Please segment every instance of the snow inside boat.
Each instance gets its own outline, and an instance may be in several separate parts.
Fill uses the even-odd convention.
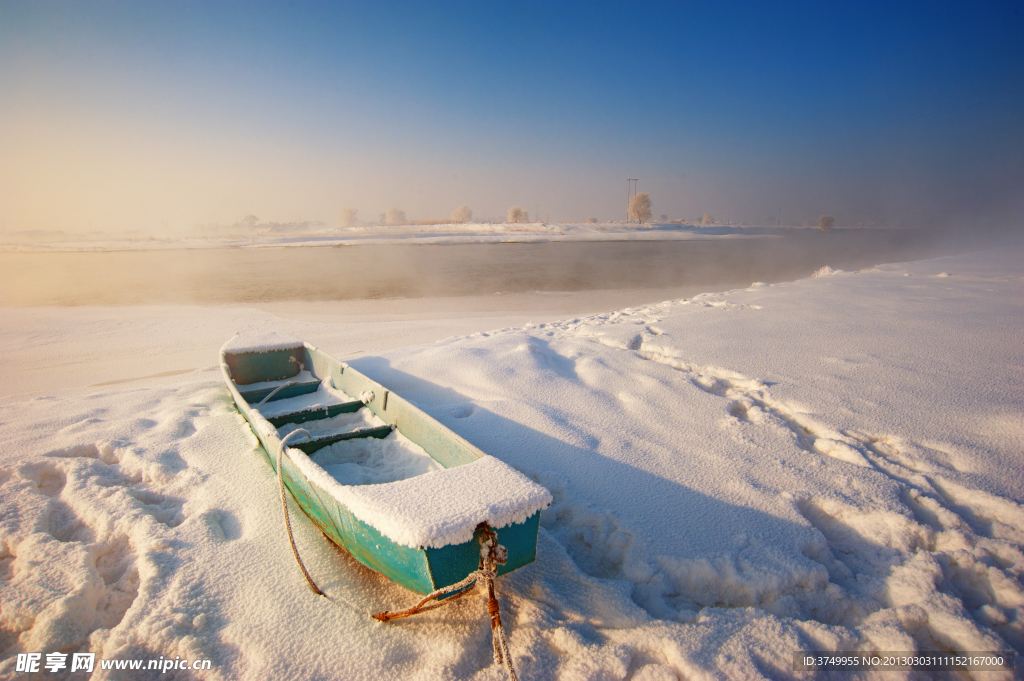
[[[535,561],[540,511],[552,502],[549,492],[500,460],[487,455],[402,398],[352,368],[297,338],[272,333],[233,337],[220,349],[223,376],[238,408],[258,438],[272,467],[283,439],[287,438],[287,456],[280,457],[284,483],[298,505],[325,535],[364,564],[417,593],[426,594],[461,581],[480,566],[480,535],[489,527],[508,552],[506,563],[498,568],[499,576]]]

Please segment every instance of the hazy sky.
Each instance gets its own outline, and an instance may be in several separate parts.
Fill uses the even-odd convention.
[[[252,212],[265,221],[335,220],[344,207],[356,208],[364,221],[395,205],[417,219],[442,219],[464,202],[481,218],[502,216],[513,203],[550,220],[623,219],[628,176],[652,195],[655,216],[692,217],[708,212],[733,220],[799,222],[829,212],[842,224],[884,218],[891,222],[1006,215],[1021,208],[1024,183],[1024,3],[620,3],[418,3],[14,2],[0,1],[0,217],[5,229],[184,229],[200,223],[231,223]]]

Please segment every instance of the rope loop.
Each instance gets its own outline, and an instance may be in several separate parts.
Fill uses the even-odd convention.
[[[300,558],[291,528],[287,503],[286,490],[283,479],[283,469],[282,462],[288,440],[300,434],[311,436],[306,429],[298,429],[283,437],[277,453],[277,470],[284,521],[287,534],[293,554],[306,580],[313,592],[326,598],[325,594],[316,586]]]

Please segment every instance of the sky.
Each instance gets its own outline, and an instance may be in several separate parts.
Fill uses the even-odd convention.
[[[374,221],[387,207],[401,208],[411,220],[441,220],[466,203],[478,218],[502,219],[512,204],[549,221],[624,220],[628,177],[652,197],[655,217],[694,219],[709,211],[720,221],[797,224],[831,213],[839,223],[1021,225],[1024,205],[1024,2],[832,3],[552,3],[78,2],[0,2],[0,224],[5,231],[25,230],[182,232],[204,225],[231,224],[252,213],[263,222],[321,221],[333,226],[344,208],[355,208],[361,221]]]

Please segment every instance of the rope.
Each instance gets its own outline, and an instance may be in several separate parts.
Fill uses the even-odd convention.
[[[300,433],[310,437],[310,433],[304,429],[297,429],[284,437],[277,453],[277,469],[279,486],[286,531],[294,557],[313,592],[321,596],[327,597],[315,584],[305,567],[299,555],[291,528],[287,504],[287,500],[283,478],[282,458],[288,441]]]
[[[256,406],[259,406],[265,403],[278,392],[285,388],[290,387],[298,384],[295,382],[290,382],[281,385],[274,389],[261,400]]]
[[[265,403],[278,392],[286,388],[301,384],[297,381],[293,381],[281,385],[275,388],[258,403],[257,402],[257,407]],[[300,364],[300,372],[304,369],[304,365]]]
[[[485,522],[482,526],[480,569],[473,572],[460,582],[432,592],[411,608],[397,612],[384,611],[373,615],[374,619],[384,622],[407,617],[441,607],[471,593],[470,587],[482,580],[486,587],[488,600],[487,605],[491,626],[494,663],[498,665],[506,664],[509,681],[518,681],[500,616],[500,606],[495,593],[494,581],[497,576],[497,565],[505,563],[506,550],[497,544],[497,535]],[[444,601],[429,603],[438,597],[459,590],[463,591]]]
[[[441,607],[457,600],[472,592],[471,586],[482,580],[486,587],[488,600],[487,604],[492,634],[493,659],[495,664],[506,666],[510,681],[518,681],[500,617],[500,605],[496,596],[494,582],[497,576],[498,565],[506,562],[507,550],[497,543],[497,534],[484,522],[482,526],[480,568],[459,582],[437,590],[428,595],[413,607],[398,612],[382,611],[371,616],[381,622],[404,618]],[[291,528],[283,476],[283,457],[289,440],[300,434],[311,435],[306,429],[298,429],[283,437],[277,453],[277,472],[286,531],[293,554],[306,580],[313,592],[327,599],[332,600],[316,586],[300,558]],[[456,591],[460,592],[445,600],[431,603],[434,599]],[[349,603],[344,604],[359,613],[364,614]]]

